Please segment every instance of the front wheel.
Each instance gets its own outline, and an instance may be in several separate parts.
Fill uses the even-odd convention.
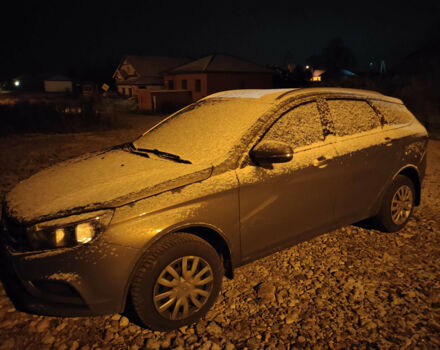
[[[382,229],[387,232],[394,232],[403,228],[409,219],[413,211],[414,205],[415,192],[413,182],[407,177],[403,175],[398,175],[393,181],[384,197],[381,209],[379,213],[376,217]]]
[[[158,330],[172,330],[195,322],[207,312],[216,299],[220,291],[223,274],[223,266],[218,253],[210,244],[195,235],[184,233],[178,233],[169,235],[152,246],[144,255],[135,274],[130,292],[134,309],[139,318],[147,327]]]

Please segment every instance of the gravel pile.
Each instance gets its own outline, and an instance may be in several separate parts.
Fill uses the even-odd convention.
[[[417,208],[413,217],[401,232],[389,234],[357,226],[344,227],[237,269],[233,281],[224,279],[221,295],[206,317],[196,324],[170,332],[154,332],[140,327],[121,315],[87,318],[62,318],[35,316],[15,311],[4,291],[0,288],[0,349],[56,349],[60,350],[119,349],[201,349],[205,350],[322,348],[341,349],[349,348],[374,349],[398,348],[440,349],[440,141],[431,141],[429,147],[428,170],[423,192],[423,205]]]

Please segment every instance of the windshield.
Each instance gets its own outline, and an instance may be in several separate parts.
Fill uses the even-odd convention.
[[[133,143],[136,148],[155,149],[177,155],[194,163],[208,162],[212,164],[220,158],[225,159],[228,154],[257,119],[271,106],[270,104],[240,99],[208,99],[189,106],[158,125]]]

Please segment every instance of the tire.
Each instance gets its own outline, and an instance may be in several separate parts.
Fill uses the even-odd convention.
[[[134,276],[130,291],[130,295],[134,310],[142,323],[147,327],[154,330],[169,331],[195,322],[205,314],[216,300],[220,290],[224,271],[221,259],[218,253],[209,243],[194,235],[186,233],[176,233],[165,237],[153,245],[142,257]]]
[[[381,229],[386,232],[393,232],[398,231],[404,227],[411,216],[414,208],[415,191],[413,182],[407,177],[403,175],[397,175],[385,194],[380,211],[376,218]]]

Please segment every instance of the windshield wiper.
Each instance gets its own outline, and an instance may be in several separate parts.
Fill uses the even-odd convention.
[[[188,160],[183,159],[179,156],[174,154],[158,150],[159,149],[138,148],[137,148],[132,144],[134,143],[129,143],[129,148],[131,152],[136,153],[143,155],[147,155],[147,153],[151,153],[159,157],[172,160],[180,163],[191,164],[192,164],[192,162]]]

